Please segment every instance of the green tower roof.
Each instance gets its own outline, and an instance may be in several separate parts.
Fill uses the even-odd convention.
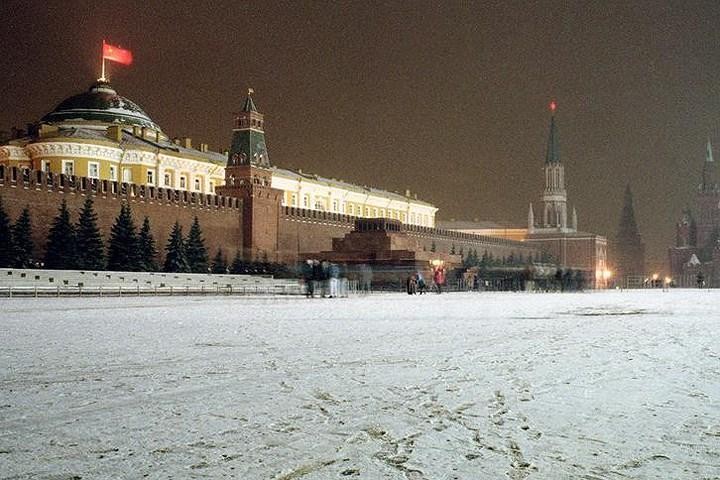
[[[251,93],[249,93],[244,103],[242,111],[245,112],[258,112],[251,95]]]
[[[557,127],[556,126],[554,112],[551,118],[550,130],[549,135],[545,163],[560,163],[559,146]]]

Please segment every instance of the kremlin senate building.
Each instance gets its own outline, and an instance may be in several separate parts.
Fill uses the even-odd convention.
[[[137,222],[148,216],[155,238],[163,245],[175,221],[187,228],[196,217],[202,227],[209,252],[220,248],[228,257],[238,254],[248,261],[264,260],[292,265],[307,258],[323,258],[346,265],[375,265],[401,276],[407,272],[428,269],[431,262],[442,262],[449,267],[463,265],[469,251],[488,258],[521,260],[527,265],[542,258],[564,268],[583,272],[590,285],[603,286],[602,272],[608,269],[605,237],[577,232],[577,214],[568,219],[564,186],[564,171],[560,159],[553,111],[546,164],[546,182],[541,219],[536,223],[531,205],[528,228],[514,229],[509,236],[499,231],[436,226],[437,207],[412,195],[394,193],[375,187],[361,186],[281,167],[282,161],[274,162],[265,142],[265,118],[258,109],[251,89],[228,129],[229,149],[222,153],[210,151],[205,143],[194,145],[190,138],[172,138],[135,102],[120,95],[109,82],[101,78],[86,90],[62,101],[31,128],[0,145],[0,196],[10,217],[15,219],[26,206],[33,216],[33,239],[40,259],[48,229],[63,199],[71,212],[77,212],[86,196],[93,196],[101,233],[106,237],[122,203],[128,203]]]

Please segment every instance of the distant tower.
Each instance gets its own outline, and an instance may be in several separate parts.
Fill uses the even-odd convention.
[[[627,184],[624,195],[624,203],[620,218],[617,234],[615,240],[616,277],[621,281],[627,277],[633,275],[642,276],[645,272],[644,247],[635,218],[632,192],[629,185]]]
[[[264,123],[263,115],[259,113],[252,98],[253,90],[249,89],[242,110],[236,114],[233,131],[232,145],[229,151],[225,173],[225,185],[216,189],[218,194],[240,198],[242,202],[243,256],[247,261],[269,260],[278,261],[278,222],[267,220],[279,218],[282,190],[272,189],[272,169],[265,144]]]
[[[713,158],[712,147],[709,139],[706,145],[705,160],[703,164],[702,175],[702,183],[698,186],[697,203],[697,233],[696,246],[700,249],[699,256],[701,261],[708,261],[712,255],[718,235],[720,235],[720,189],[716,172],[717,166]]]
[[[544,204],[543,221],[542,228],[552,228],[562,230],[567,229],[567,194],[565,189],[564,166],[560,161],[559,142],[557,129],[555,119],[556,103],[552,101],[550,105],[551,113],[551,122],[544,169],[545,173],[545,188],[542,200]]]
[[[706,145],[706,150],[705,161],[703,165],[702,176],[702,182],[699,188],[700,192],[707,193],[711,193],[717,190],[717,179],[715,173],[716,168],[713,156],[711,143],[709,138]]]

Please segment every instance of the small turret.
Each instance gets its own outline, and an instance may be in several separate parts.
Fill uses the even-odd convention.
[[[533,233],[535,224],[534,217],[534,213],[532,204],[531,202],[529,206],[528,217],[528,231],[529,233]]]

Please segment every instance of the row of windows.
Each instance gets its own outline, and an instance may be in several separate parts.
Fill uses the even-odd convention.
[[[71,176],[75,174],[74,164],[74,160],[62,160],[62,172],[66,175]],[[100,179],[98,162],[88,162],[88,178]],[[123,176],[122,181],[128,183],[133,183],[132,173],[132,169],[123,167],[122,172]],[[146,183],[149,185],[155,185],[155,172],[152,170],[147,170]],[[168,187],[172,187],[172,175],[169,173],[164,173],[163,186]],[[109,166],[109,180],[117,181],[117,168],[114,166]],[[179,178],[179,189],[188,189],[187,176],[181,175]],[[193,189],[196,191],[201,191],[202,185],[202,181],[201,177],[195,177],[193,183]],[[49,161],[43,160],[41,163],[41,170],[47,172],[49,169]],[[209,181],[209,192],[214,192],[215,185],[215,181]]]
[[[406,213],[394,210],[386,210],[382,208],[364,206],[347,203],[345,206],[346,214],[355,216],[372,217],[378,217],[396,219],[405,222],[408,218]],[[430,219],[428,215],[417,214],[413,212],[409,216],[409,220],[411,224],[418,224],[426,226],[430,225]],[[325,201],[319,197],[312,208],[323,211],[327,210]],[[311,208],[311,201],[310,196],[306,194],[302,196],[301,208]],[[290,196],[290,206],[294,207],[298,207],[298,199],[297,194],[293,193]],[[338,200],[332,200],[331,212],[340,212],[340,205]]]

